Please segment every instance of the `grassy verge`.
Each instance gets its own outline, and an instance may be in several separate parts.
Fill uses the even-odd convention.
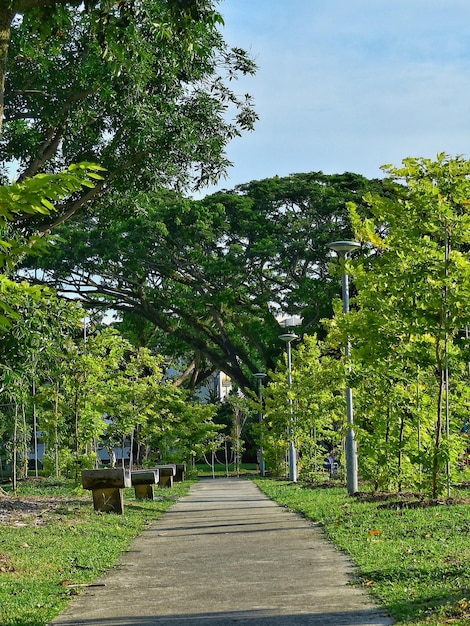
[[[468,626],[470,622],[470,507],[466,505],[441,505],[413,508],[413,504],[403,507],[403,501],[390,508],[390,503],[359,501],[348,496],[343,488],[314,488],[271,480],[255,480],[261,489],[273,500],[322,524],[328,537],[342,550],[349,554],[358,567],[359,583],[368,588],[388,613],[396,619],[397,623],[418,626],[434,626],[448,624],[455,626]]]
[[[133,538],[189,490],[190,482],[176,484],[172,489],[159,490],[154,501],[135,500],[133,490],[125,489],[125,515],[98,514],[94,512],[90,496],[73,490],[71,486],[42,484],[32,487],[28,484],[22,485],[15,500],[26,499],[43,508],[28,517],[28,511],[19,518],[13,517],[0,523],[0,625],[5,626],[43,626],[64,609],[71,597],[111,567]],[[55,500],[51,508],[51,498]]]

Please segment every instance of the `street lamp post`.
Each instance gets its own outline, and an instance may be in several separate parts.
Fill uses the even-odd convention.
[[[290,415],[289,438],[289,477],[292,482],[297,482],[297,453],[294,442],[293,421],[293,410],[292,399],[289,392],[288,402]],[[290,332],[279,335],[279,339],[285,342],[287,347],[288,383],[288,389],[291,390],[292,384],[291,342],[299,338],[297,334]]]
[[[262,422],[263,418],[263,404],[262,383],[263,379],[268,375],[262,372],[254,373],[254,377],[258,380],[258,392],[259,404],[260,408],[258,414],[258,419],[261,427]],[[259,460],[259,464],[260,476],[265,477],[265,464],[263,442],[263,434],[261,429],[260,436],[261,438],[260,443]]]
[[[354,429],[353,400],[352,389],[348,386],[346,390],[347,422],[346,445],[346,458],[347,490],[349,495],[352,495],[358,491],[358,474],[357,451]],[[360,243],[353,241],[337,241],[328,244],[328,248],[334,250],[344,261],[352,251],[360,247]],[[345,269],[343,269],[342,278],[342,290],[343,312],[348,314],[349,310],[349,279]],[[345,357],[350,372],[350,367],[349,360],[351,352],[349,337],[346,342],[345,351]]]

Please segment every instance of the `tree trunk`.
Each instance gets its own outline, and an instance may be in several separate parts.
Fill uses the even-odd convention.
[[[75,422],[74,426],[75,462],[75,467],[74,478],[77,482],[79,475],[79,429],[80,413],[79,406],[78,389],[75,390],[74,405],[74,412]]]
[[[402,484],[402,477],[403,455],[403,447],[404,435],[405,419],[404,414],[402,414],[400,420],[399,436],[398,445],[398,482],[397,486],[398,492],[401,492],[403,487]]]
[[[389,446],[390,430],[391,414],[391,410],[390,399],[387,403],[387,413],[386,426],[385,437],[384,442],[385,458],[380,459],[380,456],[378,456],[377,461],[377,471],[376,475],[377,477],[374,484],[374,490],[377,491],[384,486],[384,477],[383,466],[387,466],[389,458]],[[389,488],[389,483],[387,483],[387,488]]]
[[[26,403],[22,402],[22,425],[23,429],[22,452],[22,469],[21,474],[22,478],[28,478],[28,449],[27,428],[26,409],[25,404]]]
[[[435,435],[435,440],[432,471],[432,494],[433,498],[437,497],[439,491],[438,478],[440,467],[440,453],[442,433],[442,423],[443,401],[445,382],[445,372],[441,366],[439,369],[439,385],[438,394],[437,415]]]
[[[1,136],[4,117],[4,100],[5,80],[7,67],[8,53],[10,43],[11,29],[11,24],[14,13],[3,1],[0,5],[0,136]]]
[[[14,431],[13,438],[13,444],[12,467],[12,481],[13,491],[16,496],[17,490],[17,465],[18,443],[18,406],[16,402],[15,403]]]
[[[55,401],[55,427],[54,448],[55,470],[55,475],[57,479],[60,473],[59,468],[59,430],[58,426],[59,414],[59,383],[57,380],[56,384]]]
[[[35,477],[39,477],[38,468],[38,439],[37,416],[36,393],[36,366],[34,369],[32,384],[32,390],[33,412],[33,439],[34,461],[34,469]]]

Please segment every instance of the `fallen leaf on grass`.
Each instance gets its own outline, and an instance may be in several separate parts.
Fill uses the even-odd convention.
[[[368,531],[368,534],[373,536],[375,535],[379,535],[383,532],[379,529],[373,529]]]
[[[16,570],[13,565],[10,557],[8,554],[0,553],[0,572],[3,573],[12,573],[16,571]]]

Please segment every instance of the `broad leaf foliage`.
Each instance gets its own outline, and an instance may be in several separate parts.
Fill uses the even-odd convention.
[[[55,247],[52,255],[40,263],[52,281],[67,287],[71,294],[80,294],[88,303],[140,315],[169,337],[168,348],[178,355],[200,353],[209,365],[225,372],[242,388],[254,386],[252,373],[273,368],[282,347],[278,337],[280,329],[277,317],[282,312],[298,313],[304,317],[304,327],[312,332],[318,329],[321,318],[331,314],[331,300],[339,285],[329,277],[327,242],[352,236],[346,201],[355,200],[360,204],[366,191],[383,189],[382,184],[353,174],[326,176],[322,172],[253,182],[229,192],[216,194],[199,201],[192,201],[174,193],[114,194],[111,203],[103,203],[93,219],[80,219],[66,225],[60,232],[64,245]],[[197,383],[211,368],[201,367]]]

